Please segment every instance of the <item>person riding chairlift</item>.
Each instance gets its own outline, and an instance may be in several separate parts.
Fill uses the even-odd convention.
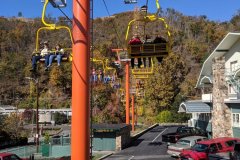
[[[49,65],[47,66],[48,68],[51,67],[53,61],[56,56],[57,60],[57,65],[59,68],[62,58],[62,57],[64,53],[64,51],[58,43],[55,48],[56,52],[55,50],[55,54],[50,54],[49,59]]]
[[[137,34],[135,34],[129,42],[128,44],[131,45],[137,45],[142,44],[142,42]],[[133,70],[134,68],[134,58],[131,58],[131,66]],[[141,58],[138,58],[138,68],[140,68],[141,64]]]
[[[41,49],[40,56],[38,52],[37,55],[35,52],[34,55],[32,57],[32,69],[30,69],[30,71],[35,72],[37,67],[37,62],[40,61],[41,58],[45,58],[45,71],[49,70],[48,69],[47,67],[49,64],[49,46],[48,41],[45,41],[43,45],[44,45],[42,51]]]
[[[157,35],[154,40],[153,42],[154,44],[163,43],[167,43],[166,39],[164,37]],[[163,59],[163,57],[156,57],[158,61],[159,65],[162,61]]]
[[[149,35],[146,35],[145,39],[144,44],[153,44],[153,41]],[[151,67],[151,57],[148,57],[148,64],[149,62],[148,66]],[[146,68],[146,57],[143,58],[144,68]]]

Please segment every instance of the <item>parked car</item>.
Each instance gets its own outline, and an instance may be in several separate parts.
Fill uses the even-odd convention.
[[[175,143],[177,144],[172,144],[168,146],[168,148],[167,153],[175,157],[178,157],[181,152],[183,151],[181,150],[191,149],[195,144],[195,143],[203,140],[207,140],[207,137],[201,136],[188,136],[190,137],[185,137],[180,139]]]
[[[15,154],[11,153],[0,153],[0,160],[29,160],[27,159],[23,159],[19,157]]]
[[[177,128],[176,132],[166,134],[162,135],[162,140],[163,142],[167,142],[168,144],[172,143],[176,143],[180,138],[191,136],[203,136],[207,137],[207,132],[204,131],[198,128],[192,127],[181,126]]]
[[[222,138],[218,138],[207,140],[197,142],[192,148],[191,150],[183,150],[180,155],[181,160],[190,160],[188,159],[199,160],[208,159],[208,155],[211,154],[219,153],[224,152],[230,152],[234,150],[234,145],[236,142],[240,142],[240,140],[239,138],[225,137],[220,137]]]
[[[209,154],[208,157],[209,160],[240,160],[240,144],[238,141],[236,144],[235,142],[234,149],[232,152],[225,152],[221,153]]]
[[[240,158],[240,143],[235,143],[234,148],[233,154],[230,154],[233,156],[231,158],[234,160],[239,160]]]

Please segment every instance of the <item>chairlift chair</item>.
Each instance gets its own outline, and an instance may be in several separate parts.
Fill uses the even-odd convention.
[[[134,23],[138,22],[138,21],[142,22],[146,25],[150,23],[156,22],[160,22],[164,23],[164,26],[167,31],[168,41],[166,42],[157,43],[153,43],[149,44],[150,43],[144,44],[145,43],[141,44],[134,45],[128,44],[127,47],[127,51],[130,58],[155,57],[163,57],[167,56],[169,52],[169,48],[170,32],[169,32],[167,23],[166,23],[164,18],[160,18],[155,16],[156,15],[152,15],[150,16],[146,16],[142,19],[135,19],[129,22],[127,29],[126,35],[125,38],[127,44],[129,40],[129,33],[130,29]],[[152,35],[154,35],[153,33]]]
[[[105,64],[103,60],[98,59],[94,58],[90,58],[90,61],[94,62],[92,63],[100,64],[100,65],[102,69],[104,75],[106,71],[106,69]],[[99,69],[98,67],[97,69]]]
[[[57,2],[57,0],[56,1],[52,0],[44,0],[44,6],[42,12],[42,22],[44,25],[45,26],[41,27],[37,30],[36,37],[36,44],[35,49],[33,53],[34,54],[40,54],[39,43],[39,33],[43,30],[47,30],[51,31],[58,30],[66,30],[68,33],[72,44],[73,42],[73,40],[71,30],[69,27],[65,26],[57,26],[54,24],[50,24],[45,21],[45,18],[46,8],[48,4],[48,3],[52,1]],[[64,49],[64,53],[62,59],[63,63],[65,61],[72,61],[72,48],[62,48]],[[46,60],[43,58],[39,60],[41,61],[39,62],[43,62]],[[50,53],[54,53],[57,51],[51,50]],[[59,0],[62,2],[66,2],[66,0]]]
[[[116,75],[117,77],[117,73],[115,68],[109,67],[109,62],[108,61],[110,60],[106,59],[105,62],[105,71],[108,72],[112,72],[112,75]]]
[[[169,53],[171,36],[168,25],[163,17],[158,17],[158,15],[160,11],[160,7],[158,1],[159,0],[156,0],[157,12],[157,14],[144,16],[130,21],[127,28],[125,39],[127,46],[127,51],[129,58],[143,58],[152,57],[150,58],[159,57],[166,57]],[[147,43],[132,45],[134,44],[128,44],[129,40],[130,40],[129,35],[130,30],[133,26],[134,25],[138,25],[141,23],[147,26],[148,24],[159,23],[164,27],[163,31],[164,30],[166,34],[167,40],[166,42],[152,43]],[[131,74],[135,74],[144,75],[153,74],[153,69],[154,67],[152,63],[151,68],[151,69],[148,69],[140,68],[137,70],[133,69]],[[153,31],[149,31],[152,32],[151,35],[155,35]],[[146,35],[144,30],[144,32],[144,38]],[[147,27],[143,27],[146,28],[148,28]]]
[[[124,3],[127,4],[134,4],[138,2],[137,0],[124,0]]]
[[[150,77],[150,75],[148,74],[143,75],[145,74],[137,74],[133,76],[135,77],[133,78],[138,79],[149,79]]]
[[[67,6],[66,0],[49,0],[49,1],[52,5],[54,8],[62,8],[66,7],[66,4]]]
[[[120,101],[122,102],[126,102],[125,90],[121,88],[119,89],[120,95]]]
[[[42,27],[37,30],[36,39],[36,44],[35,49],[33,53],[34,54],[40,54],[39,39],[39,35],[41,31],[46,30],[52,31],[57,30],[65,30],[69,33],[69,37],[71,40],[72,43],[72,37],[71,33],[70,28],[69,28],[65,26],[58,26],[56,27]],[[63,47],[64,52],[62,58],[62,62],[72,61],[72,48],[65,47],[64,49]],[[50,54],[53,54],[57,51],[53,50],[49,50]],[[41,61],[39,62],[43,62],[46,60],[43,58],[39,60]],[[56,62],[56,59],[55,60]]]

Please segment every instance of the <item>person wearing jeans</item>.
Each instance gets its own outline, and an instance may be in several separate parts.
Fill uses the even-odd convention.
[[[63,48],[62,50],[61,47],[58,43],[55,48],[56,51],[55,54],[51,54],[49,57],[49,61],[48,68],[51,67],[53,61],[56,56],[57,59],[57,64],[59,67],[62,59],[62,56],[64,52]]]
[[[39,54],[33,55],[32,60],[32,69],[29,70],[31,71],[36,71],[37,66],[37,62],[42,58],[45,58],[45,70],[47,70],[47,67],[49,63],[49,46],[47,41],[45,42],[44,43],[44,47],[41,51],[40,56]]]

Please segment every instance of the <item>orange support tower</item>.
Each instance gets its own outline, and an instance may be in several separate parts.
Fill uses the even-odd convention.
[[[71,133],[72,131],[71,138],[71,160],[86,160],[90,159],[90,134],[89,101],[89,81],[90,47],[89,29],[90,15],[90,0],[73,0],[73,46],[72,75],[72,124]]]
[[[130,113],[130,109],[129,104],[130,100],[129,85],[130,81],[129,80],[129,63],[127,60],[125,67],[126,77],[126,81],[125,85],[126,89],[126,109],[125,107],[126,111],[126,124],[130,124],[130,121],[129,116],[130,118],[129,114],[130,115],[129,111]]]
[[[132,131],[136,130],[135,129],[135,116],[134,111],[135,113],[134,109],[135,111],[134,104],[134,96],[132,93]]]

